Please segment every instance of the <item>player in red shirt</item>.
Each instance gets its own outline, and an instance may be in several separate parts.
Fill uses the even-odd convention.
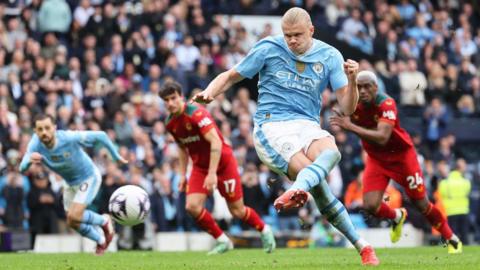
[[[362,144],[368,155],[363,176],[363,193],[364,207],[372,214],[378,217],[392,220],[391,240],[395,243],[400,239],[402,226],[408,214],[404,208],[392,209],[383,201],[384,192],[390,180],[394,180],[402,186],[418,210],[425,216],[432,226],[440,232],[443,238],[447,241],[449,253],[462,253],[462,244],[456,235],[451,230],[445,218],[437,208],[427,198],[421,169],[417,159],[417,155],[410,136],[400,125],[395,101],[388,96],[377,91],[377,79],[375,73],[368,71],[362,71],[357,74],[357,86],[359,90],[359,102],[355,112],[349,118],[338,114],[330,118],[331,125],[340,127],[356,134],[361,138]]]
[[[166,122],[166,128],[174,137],[179,147],[179,158],[181,179],[178,190],[187,192],[186,203],[186,209],[191,216],[195,218],[197,225],[216,239],[218,244],[208,254],[216,254],[223,253],[233,248],[233,244],[219,227],[210,214],[204,207],[207,197],[216,187],[226,201],[231,214],[254,228],[260,232],[264,250],[268,253],[272,252],[275,247],[275,239],[269,226],[264,223],[253,209],[244,205],[241,181],[236,162],[231,147],[225,143],[221,133],[208,111],[199,105],[189,104],[184,101],[180,85],[176,83],[166,83],[160,92],[160,97],[165,101],[165,105],[170,114]],[[188,183],[186,179],[186,173],[189,155],[193,162],[193,167]]]

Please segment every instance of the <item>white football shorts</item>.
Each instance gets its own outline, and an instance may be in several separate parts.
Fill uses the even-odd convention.
[[[320,125],[313,121],[303,119],[295,120],[272,122],[266,122],[260,126],[255,125],[253,133],[253,137],[256,151],[261,161],[271,169],[277,173],[284,175],[288,175],[288,165],[292,156],[301,150],[306,154],[309,147],[314,140],[332,136],[328,131],[322,129]]]
[[[66,183],[64,183],[63,199],[63,203],[65,211],[69,211],[68,210],[73,202],[87,205],[87,206],[91,204],[96,196],[100,188],[102,182],[102,178],[98,168],[94,168],[94,175],[88,178],[84,181],[77,185],[69,185]]]

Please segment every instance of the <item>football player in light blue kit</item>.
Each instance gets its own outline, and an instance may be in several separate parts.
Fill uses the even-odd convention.
[[[217,76],[206,89],[193,97],[193,101],[207,103],[245,77],[251,78],[259,72],[258,92],[258,108],[254,118],[254,137],[255,147],[260,159],[274,171],[286,175],[295,182],[292,187],[275,201],[274,206],[279,210],[303,206],[308,197],[307,192],[312,194],[321,213],[340,231],[344,234],[360,253],[363,265],[378,265],[379,262],[372,247],[358,235],[343,204],[332,193],[325,178],[341,158],[333,137],[320,127],[321,96],[328,83],[334,91],[343,114],[350,115],[354,112],[358,101],[358,90],[355,82],[359,64],[352,60],[344,61],[343,57],[337,49],[321,41],[313,39],[314,28],[307,12],[300,8],[292,8],[286,12],[282,19],[283,36],[269,37],[259,41],[244,59],[233,68]]]
[[[40,114],[34,118],[34,129],[35,133],[30,141],[26,152],[20,164],[20,169],[22,173],[28,170],[31,164],[43,164],[61,176],[66,182],[63,192],[64,207],[67,212],[67,225],[81,234],[97,243],[96,254],[101,255],[105,252],[114,235],[113,221],[108,214],[101,215],[85,208],[92,202],[99,190],[102,181],[100,172],[91,159],[82,148],[85,147],[93,147],[96,143],[106,147],[115,161],[125,164],[128,162],[122,158],[104,131],[70,131],[56,130],[55,119],[49,115]]]

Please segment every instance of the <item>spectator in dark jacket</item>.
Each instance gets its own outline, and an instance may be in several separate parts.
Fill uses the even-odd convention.
[[[58,219],[57,213],[55,207],[54,208],[57,198],[52,189],[48,178],[48,174],[44,172],[41,172],[33,176],[33,185],[27,197],[27,203],[31,213],[29,222],[32,235],[32,244],[34,243],[36,234],[51,234],[59,232]]]
[[[3,189],[1,194],[4,198],[6,202],[5,211],[3,220],[5,225],[11,230],[21,230],[23,227],[23,223],[25,215],[24,208],[24,194],[25,194],[23,186],[23,176],[17,172],[14,168],[10,167],[6,175],[6,184]]]
[[[444,136],[448,125],[449,120],[449,116],[447,108],[443,103],[440,98],[434,97],[427,108],[425,109],[423,122],[424,120],[425,135],[424,137],[429,146],[431,151],[434,151],[438,145],[439,140]]]

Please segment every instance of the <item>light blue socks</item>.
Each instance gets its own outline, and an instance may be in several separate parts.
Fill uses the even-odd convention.
[[[305,191],[310,192],[314,198],[317,206],[323,216],[353,244],[360,240],[360,237],[356,231],[344,206],[333,194],[330,189],[326,180],[326,178],[330,171],[337,165],[341,158],[341,154],[336,150],[326,149],[319,155],[311,165],[303,169],[299,172],[295,181],[289,190],[295,190],[299,189]]]
[[[334,196],[325,180],[321,182],[319,185],[315,187],[310,191],[315,200],[315,202],[322,215],[326,217],[328,221],[344,235],[351,243],[355,245],[360,238],[353,225],[346,209],[342,203]]]
[[[105,241],[105,237],[101,234],[97,228],[91,225],[83,223],[81,223],[78,229],[75,230],[81,235],[94,241],[99,244],[103,244]]]
[[[341,154],[336,150],[326,149],[317,157],[313,163],[299,172],[295,181],[289,190],[295,190],[299,189],[305,191],[309,191],[314,187],[318,185],[321,181],[325,180],[328,174],[341,159]]]
[[[90,210],[86,209],[83,214],[83,216],[82,223],[83,223],[100,226],[104,225],[106,221],[105,217],[101,215]]]

